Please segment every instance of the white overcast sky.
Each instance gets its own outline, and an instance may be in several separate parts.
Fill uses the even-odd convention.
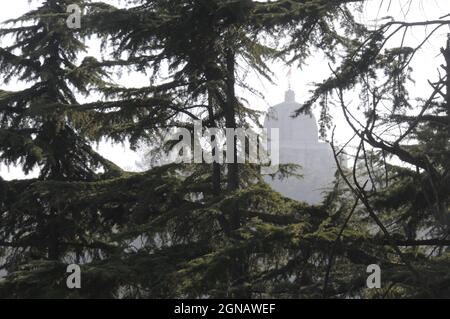
[[[359,20],[375,25],[380,18],[392,15],[396,20],[409,21],[434,20],[450,13],[450,0],[368,0],[365,6],[364,12],[358,15]],[[416,81],[411,91],[418,96],[425,95],[428,91],[426,80],[435,78],[437,69],[442,62],[438,49],[445,44],[447,33],[450,33],[450,28],[441,28],[428,42],[418,54],[412,64],[414,71],[413,75]],[[249,74],[247,80],[250,85],[264,94],[265,100],[246,95],[252,108],[265,111],[272,105],[282,102],[284,93],[288,86],[288,81],[287,77],[288,67],[280,63],[272,65],[276,76],[274,85],[261,80],[254,75]],[[328,76],[330,72],[327,64],[317,53],[312,58],[308,59],[302,69],[293,69],[291,83],[296,93],[298,103],[306,100],[312,83],[319,82]],[[102,143],[99,147],[99,151],[106,157],[112,160],[123,168],[131,170],[135,168],[135,163],[141,157],[120,144],[115,146],[110,143]],[[0,10],[0,22],[18,16],[37,6],[42,1],[15,0],[11,1]],[[413,46],[421,41],[430,29],[416,28],[409,31],[406,38],[405,45]],[[18,167],[6,167],[0,164],[0,176],[7,180],[25,178]],[[334,113],[338,136],[338,140],[342,142],[350,135],[350,131],[338,112]],[[121,83],[133,86],[145,85],[149,82],[145,77],[134,74],[130,75],[125,75],[120,79]],[[15,82],[7,86],[0,82],[0,88],[13,90],[19,87]],[[400,43],[399,38],[394,38],[389,45],[396,46]],[[109,0],[108,2],[117,3],[113,0]],[[94,53],[98,48],[93,48]]]

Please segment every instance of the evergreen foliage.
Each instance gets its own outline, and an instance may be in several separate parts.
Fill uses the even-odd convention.
[[[412,106],[406,88],[411,75],[408,63],[415,50],[406,47],[383,52],[385,33],[368,31],[353,18],[349,0],[271,1],[267,2],[228,0],[136,0],[122,8],[83,0],[46,0],[39,8],[9,22],[0,32],[0,37],[13,41],[0,49],[0,71],[5,83],[16,81],[27,86],[24,90],[0,91],[0,155],[2,163],[19,165],[26,174],[38,169],[39,178],[0,182],[0,268],[8,272],[0,284],[0,297],[31,298],[327,298],[448,296],[448,261],[449,165],[450,104],[448,76],[433,84],[433,96]],[[277,59],[300,64],[317,48],[333,62],[337,62],[336,49],[346,53],[333,77],[319,85],[300,112],[320,103],[323,136],[330,125],[329,100],[335,98],[361,141],[353,170],[340,167],[334,189],[319,207],[285,199],[264,183],[258,164],[172,164],[150,168],[142,173],[126,172],[96,152],[93,146],[104,138],[118,143],[129,142],[134,150],[144,143],[159,144],[161,130],[181,126],[193,131],[194,119],[211,128],[248,128],[258,124],[259,115],[237,93],[239,88],[250,94],[260,94],[248,86],[242,70],[250,70],[271,81],[270,60]],[[367,126],[358,127],[352,123],[345,97],[347,90],[361,89],[361,106],[367,113]],[[381,264],[387,285],[376,294],[366,289],[366,265]],[[124,87],[113,82],[114,76],[126,72],[147,74],[150,83],[143,87]],[[81,290],[67,290],[65,265],[76,262],[82,266],[83,282]],[[75,3],[84,9],[82,29],[71,29],[66,26],[67,6]],[[394,123],[407,126],[406,134],[394,142],[381,139],[376,131]],[[89,37],[101,38],[104,59],[85,56]],[[378,113],[377,106],[383,99],[393,110],[388,115]],[[406,109],[425,109],[419,116],[407,116]],[[394,165],[385,159],[395,156],[408,165]],[[450,46],[442,51],[450,70]],[[82,96],[99,96],[96,102],[86,103]],[[281,37],[288,37],[287,43],[278,43]],[[171,148],[164,144],[159,151]],[[290,171],[285,167],[280,175]]]

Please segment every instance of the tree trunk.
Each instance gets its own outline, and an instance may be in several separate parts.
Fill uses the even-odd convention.
[[[235,52],[231,49],[227,49],[226,54],[227,77],[226,86],[227,90],[226,94],[227,101],[225,111],[226,128],[233,129],[237,129],[236,112],[235,79]],[[232,261],[231,272],[232,288],[234,289],[230,297],[235,298],[250,298],[251,295],[243,285],[245,282],[246,275],[248,272],[248,265],[246,255],[244,251],[240,250],[231,255]],[[233,163],[228,163],[227,166],[227,185],[228,191],[233,192],[239,190],[239,168],[237,158],[237,137],[234,136],[233,150],[229,150],[229,145],[227,142],[227,152],[233,151]],[[231,232],[238,230],[241,226],[241,216],[238,205],[234,204],[231,208],[230,225]],[[240,238],[233,238],[238,241]]]
[[[450,135],[450,34],[448,34],[448,38],[447,43],[446,50],[444,50],[444,55],[446,62],[446,73],[447,77],[446,82],[446,109],[447,113],[448,129]]]
[[[56,211],[53,211],[48,222],[49,222],[48,246],[48,259],[53,261],[58,260],[59,260],[60,254],[59,239],[60,241],[59,231],[58,216]]]
[[[214,161],[213,164],[212,180],[213,192],[214,196],[219,196],[221,193],[221,168],[220,163]],[[213,94],[212,90],[208,89],[208,111],[210,120],[209,125],[210,128],[218,128],[214,119],[214,101]],[[212,146],[217,137],[217,136],[213,136],[211,140]],[[215,158],[217,150],[215,148],[212,153],[213,158]]]
[[[235,53],[229,48],[226,53],[227,77],[227,104],[225,110],[226,128],[233,129],[237,129],[236,118],[236,110],[235,81]],[[234,191],[239,189],[239,169],[237,161],[237,139],[235,136],[232,150],[227,149],[228,152],[233,151],[233,163],[229,163],[227,166],[228,172],[228,191]]]

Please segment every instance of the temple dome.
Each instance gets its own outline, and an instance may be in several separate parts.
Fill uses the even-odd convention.
[[[294,117],[296,111],[301,108],[300,104],[295,101],[295,92],[289,89],[285,94],[285,101],[282,103],[275,106],[271,107],[266,118],[264,127],[269,128],[280,128],[280,140],[282,144],[292,144],[293,146],[298,143],[318,143],[318,128],[316,118],[312,113],[304,114]]]
[[[298,164],[302,168],[297,172],[303,176],[301,180],[294,176],[282,180],[274,179],[267,177],[266,181],[274,189],[286,197],[311,204],[317,204],[321,203],[325,192],[331,189],[333,184],[336,168],[334,157],[330,145],[319,141],[318,126],[315,118],[313,114],[301,114],[296,117],[292,117],[301,106],[296,100],[294,91],[288,90],[285,94],[285,98],[284,102],[270,108],[267,116],[265,120],[265,128],[270,129],[279,129],[279,159],[280,164]],[[270,150],[273,141],[270,141],[268,146]]]

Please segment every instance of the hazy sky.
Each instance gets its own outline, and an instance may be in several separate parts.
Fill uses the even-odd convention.
[[[375,26],[380,19],[387,16],[393,16],[396,20],[407,21],[434,20],[450,13],[450,0],[368,0],[362,14],[357,14],[358,19]],[[439,55],[439,49],[445,44],[447,33],[450,33],[450,28],[441,28],[430,40],[416,56],[412,64],[414,71],[413,75],[416,81],[412,89],[413,95],[420,96],[430,92],[425,81],[436,78],[436,70],[443,61]],[[280,63],[275,63],[272,68],[275,73],[275,84],[271,84],[258,78],[253,74],[248,74],[247,83],[265,95],[264,100],[251,96],[246,96],[252,108],[265,111],[272,105],[282,102],[284,93],[288,86],[287,72],[289,68]],[[308,91],[312,88],[311,84],[325,79],[331,73],[327,64],[318,53],[305,62],[305,66],[301,69],[292,69],[292,87],[296,93],[298,102],[305,101],[308,97]],[[113,146],[109,143],[99,145],[99,151],[106,157],[112,160],[125,169],[134,169],[136,160],[139,160],[139,155],[122,146]],[[37,6],[41,1],[20,0],[9,1],[9,6],[4,6],[0,12],[0,22],[16,17]],[[430,29],[422,28],[410,29],[406,37],[405,45],[414,46],[421,42]],[[337,139],[342,142],[351,134],[349,129],[339,112],[333,112],[339,134]],[[147,85],[149,80],[142,76],[134,74],[130,75],[124,74],[119,82],[132,86]],[[0,166],[0,176],[7,180],[20,178],[24,177],[19,168]],[[0,84],[0,88],[13,90],[19,87],[15,82],[7,86]],[[397,37],[390,42],[388,46],[398,46],[401,38]],[[94,48],[90,54],[95,54],[98,48]],[[116,3],[112,0],[108,2]]]

